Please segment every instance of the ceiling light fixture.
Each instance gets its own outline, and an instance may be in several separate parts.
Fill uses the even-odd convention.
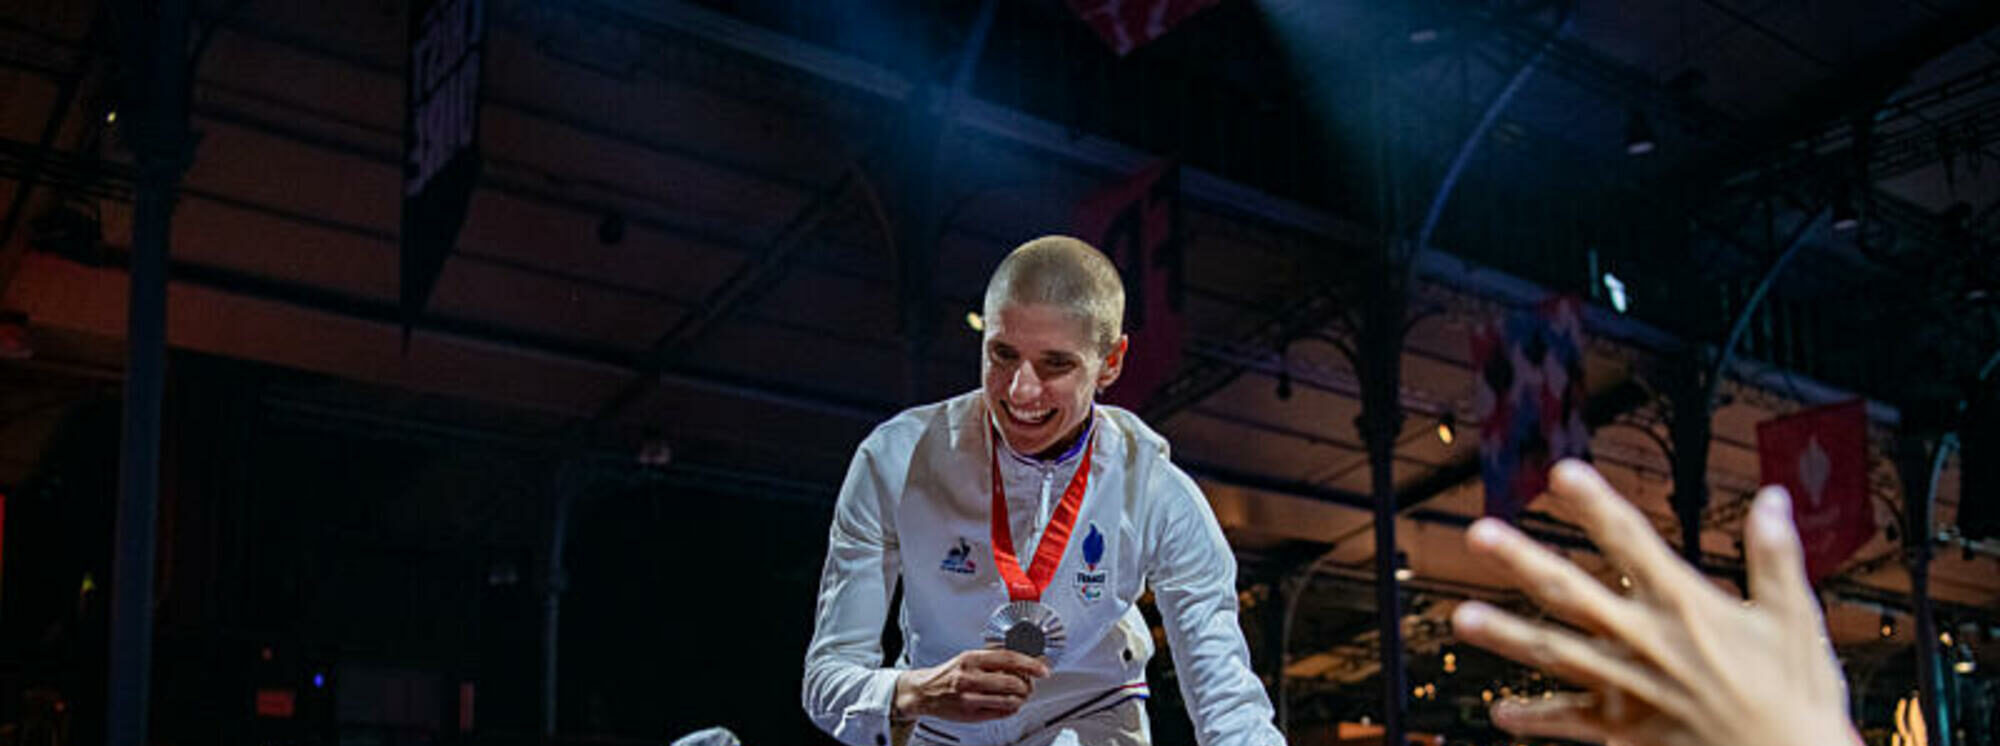
[[[1626,130],[1625,148],[1628,155],[1635,156],[1643,155],[1653,152],[1658,145],[1650,123],[1643,112],[1638,109],[1633,109],[1629,112]]]

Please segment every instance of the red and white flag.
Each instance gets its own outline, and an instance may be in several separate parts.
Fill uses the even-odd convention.
[[[1068,5],[1121,57],[1139,46],[1158,38],[1182,21],[1209,6],[1217,4],[1221,0],[1069,0]]]
[[[1472,361],[1475,375],[1474,412],[1480,423],[1480,462],[1485,491],[1485,514],[1510,520],[1547,489],[1547,469],[1563,458],[1589,458],[1590,433],[1582,417],[1588,392],[1585,380],[1585,343],[1580,300],[1572,296],[1559,296],[1538,304],[1531,310],[1515,311],[1475,327],[1471,333]]]
[[[1803,546],[1809,577],[1815,581],[1832,572],[1878,531],[1873,508],[1869,502],[1867,424],[1864,401],[1857,400],[1805,411],[1761,423],[1756,428],[1763,483],[1784,486],[1792,496],[1794,518]]]

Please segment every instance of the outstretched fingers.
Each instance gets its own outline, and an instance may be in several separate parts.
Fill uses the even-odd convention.
[[[1757,604],[1795,625],[1809,624],[1816,629],[1824,625],[1806,573],[1802,547],[1792,520],[1791,502],[1788,493],[1781,487],[1765,487],[1755,498],[1745,528],[1745,548],[1749,591]]]
[[[1506,700],[1494,703],[1490,710],[1494,725],[1517,736],[1601,743],[1607,742],[1612,736],[1600,714],[1600,704],[1596,695],[1587,693],[1559,693],[1544,699]]]
[[[1560,619],[1593,632],[1628,641],[1644,637],[1644,614],[1632,602],[1617,595],[1573,563],[1501,521],[1487,518],[1474,522],[1467,535],[1467,544],[1475,554],[1495,560],[1514,582],[1543,608]]]
[[[1605,481],[1591,466],[1574,459],[1566,459],[1551,470],[1550,492],[1576,509],[1585,529],[1599,549],[1621,567],[1626,569],[1647,594],[1670,603],[1684,602],[1701,593],[1715,593],[1714,589],[1704,580],[1667,545],[1644,515]]]
[[[1657,670],[1630,655],[1622,646],[1605,640],[1586,637],[1555,626],[1530,622],[1488,604],[1469,600],[1455,610],[1452,619],[1455,632],[1466,641],[1523,664],[1538,668],[1569,682],[1593,688],[1621,690],[1659,710],[1671,713],[1693,713],[1691,698]]]

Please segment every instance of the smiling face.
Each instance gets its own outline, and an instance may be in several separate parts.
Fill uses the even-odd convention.
[[[985,324],[982,361],[982,392],[1002,436],[1018,452],[1043,457],[1055,455],[1073,443],[1091,415],[1091,403],[1097,392],[1118,378],[1127,344],[1121,330],[1125,294],[1115,265],[1099,251],[1078,239],[1062,236],[1046,236],[1026,242],[1008,254],[990,278],[983,301]]]
[[[1039,303],[1004,303],[987,315],[982,366],[983,394],[1002,436],[1017,452],[1045,457],[1057,454],[1074,442],[1091,413],[1091,403],[1097,391],[1113,383],[1121,370],[1126,341],[1121,335],[1108,351],[1093,341],[1088,322],[1061,306]]]

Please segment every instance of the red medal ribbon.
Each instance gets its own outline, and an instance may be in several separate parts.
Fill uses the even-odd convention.
[[[997,459],[997,442],[989,450],[992,482],[991,538],[995,564],[1007,586],[1011,601],[1038,601],[1052,580],[1072,532],[1088,482],[1095,433],[1088,433],[1089,440],[1086,444],[1080,462],[1039,542],[1029,569],[1023,572],[1012,542],[1006,498]]]

